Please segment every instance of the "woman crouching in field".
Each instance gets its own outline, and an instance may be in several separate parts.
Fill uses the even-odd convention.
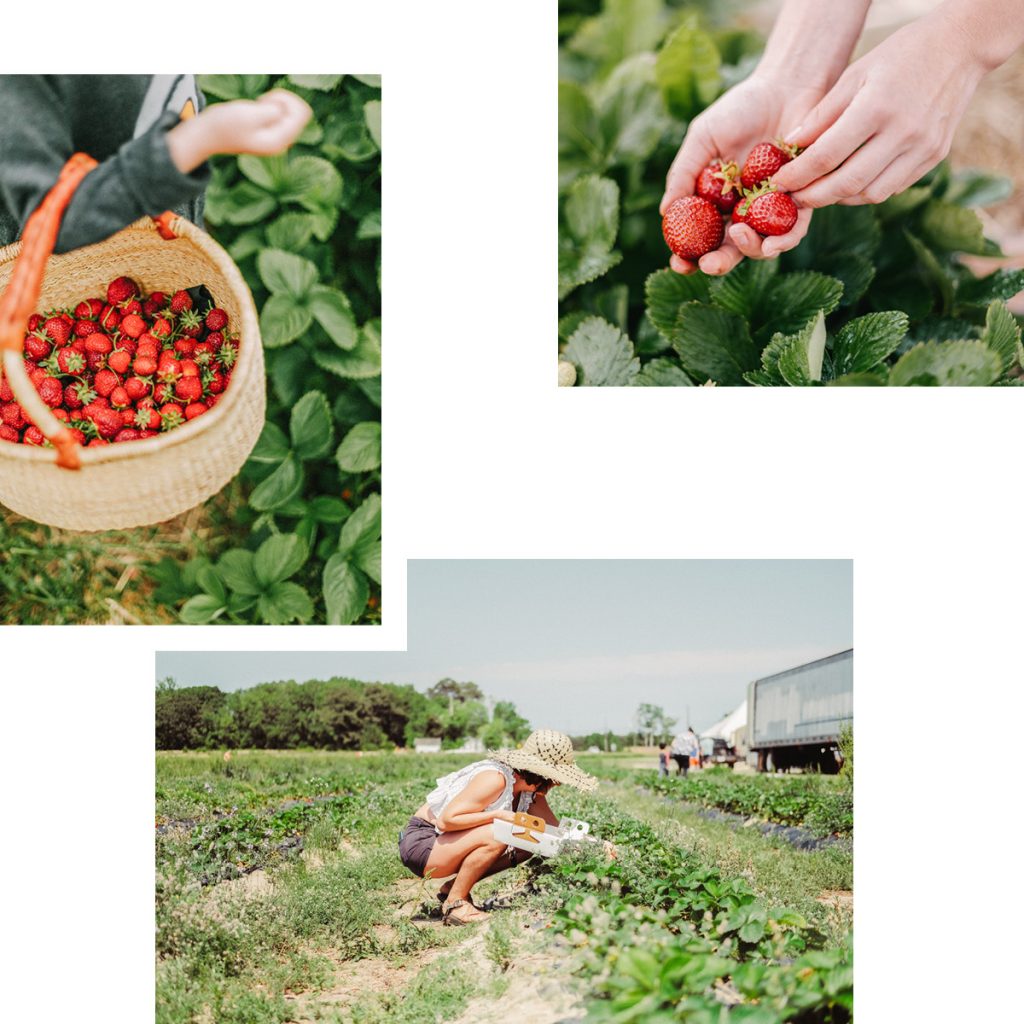
[[[559,823],[548,803],[547,794],[555,785],[566,784],[587,792],[596,789],[597,780],[576,767],[571,739],[563,733],[540,729],[529,736],[520,749],[490,751],[487,758],[437,780],[436,786],[399,836],[399,851],[403,864],[417,876],[437,879],[455,877],[438,892],[445,925],[460,925],[484,920],[488,915],[473,904],[470,891],[479,880],[528,859],[530,852],[509,847],[493,838],[492,821],[513,821],[515,812],[528,812],[554,826]]]

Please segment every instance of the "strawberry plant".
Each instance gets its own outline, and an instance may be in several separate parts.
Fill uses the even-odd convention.
[[[911,188],[876,207],[837,206],[815,211],[806,239],[776,261],[745,261],[724,277],[681,276],[665,268],[670,246],[677,252],[707,252],[722,226],[708,207],[719,206],[737,154],[724,154],[702,179],[703,199],[678,200],[701,214],[699,222],[670,207],[662,239],[658,211],[666,172],[692,118],[753,68],[762,42],[749,32],[708,26],[693,10],[660,0],[604,0],[604,4],[562,1],[560,10],[559,159],[559,383],[568,386],[683,386],[708,384],[751,386],[1015,385],[1024,382],[1020,323],[1004,303],[1024,288],[1024,270],[1000,270],[980,278],[963,262],[962,255],[999,256],[974,209],[1008,197],[1007,179],[974,171],[954,173],[945,162]],[[756,186],[786,154],[766,142],[743,169],[753,191],[731,211],[765,235],[783,230],[794,218],[791,200]]]
[[[379,621],[381,528],[380,327],[380,83],[379,76],[289,75],[201,76],[201,85],[210,102],[255,97],[276,86],[293,90],[310,103],[315,115],[288,154],[267,158],[248,155],[215,157],[206,208],[207,226],[238,264],[256,300],[267,364],[268,423],[241,474],[245,501],[238,514],[236,547],[215,540],[208,551],[185,564],[167,560],[154,570],[158,599],[177,608],[182,621],[190,623],[346,623]]]

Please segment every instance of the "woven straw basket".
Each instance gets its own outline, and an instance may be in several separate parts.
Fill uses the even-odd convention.
[[[237,474],[261,433],[265,412],[265,371],[257,316],[249,289],[231,258],[210,236],[185,219],[166,214],[160,218],[140,220],[102,242],[61,255],[51,255],[61,214],[79,180],[96,164],[87,157],[71,159],[61,180],[29,221],[22,241],[0,250],[0,289],[6,290],[0,306],[0,346],[3,350],[3,366],[18,401],[55,448],[0,442],[0,502],[21,515],[52,526],[81,531],[115,529],[160,522],[188,510],[217,492]],[[25,372],[21,350],[27,316],[32,310],[71,306],[88,297],[104,295],[107,282],[124,274],[137,282],[144,293],[179,290],[204,283],[240,338],[238,356],[229,385],[215,406],[207,413],[157,437],[96,447],[79,447],[41,401]],[[54,224],[44,223],[55,211]]]

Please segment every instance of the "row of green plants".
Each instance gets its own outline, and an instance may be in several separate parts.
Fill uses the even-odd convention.
[[[710,26],[697,10],[661,0],[605,0],[599,8],[562,1],[559,65],[559,359],[573,365],[577,384],[592,386],[685,386],[702,384],[772,386],[996,385],[1024,383],[1020,323],[1004,302],[1024,288],[1024,270],[999,270],[980,278],[961,260],[961,255],[1000,256],[999,245],[986,237],[975,207],[992,205],[1010,196],[1009,179],[978,171],[952,172],[946,161],[911,188],[876,207],[833,207],[815,211],[807,238],[777,260],[745,261],[724,277],[684,276],[669,271],[658,211],[665,175],[691,119],[752,70],[764,42],[750,31]]]
[[[566,894],[553,925],[576,950],[576,968],[598,999],[589,1009],[588,1019],[611,1022],[686,1021],[698,1024],[723,1024],[727,1021],[748,1024],[841,1024],[853,1018],[852,935],[828,949],[825,937],[794,909],[766,904],[743,878],[727,877],[695,855],[663,841],[650,826],[595,799],[581,809],[597,834],[618,844],[618,859],[608,861],[595,846],[574,848],[537,868],[537,884]]]
[[[636,783],[664,796],[785,825],[803,826],[817,835],[853,835],[853,789],[840,779],[813,774],[788,776],[767,775],[741,776],[712,769],[690,774],[687,778],[659,775],[652,771],[637,772],[635,776]]]
[[[153,569],[157,601],[175,609],[186,624],[379,622],[381,527],[381,403],[380,190],[381,96],[379,75],[210,75],[199,78],[209,102],[255,98],[273,88],[291,89],[312,105],[314,117],[288,154],[266,158],[249,155],[215,157],[205,216],[212,234],[233,256],[253,294],[258,309],[267,365],[268,409],[266,426],[242,473],[246,496],[233,524],[234,547],[211,541],[209,549],[184,563],[168,558]]]

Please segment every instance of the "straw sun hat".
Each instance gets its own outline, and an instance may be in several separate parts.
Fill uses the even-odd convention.
[[[576,766],[571,738],[563,733],[551,730],[536,730],[530,734],[519,749],[501,749],[488,752],[488,757],[519,770],[532,772],[559,783],[569,785],[586,792],[594,791],[598,784],[596,778],[584,772]]]

